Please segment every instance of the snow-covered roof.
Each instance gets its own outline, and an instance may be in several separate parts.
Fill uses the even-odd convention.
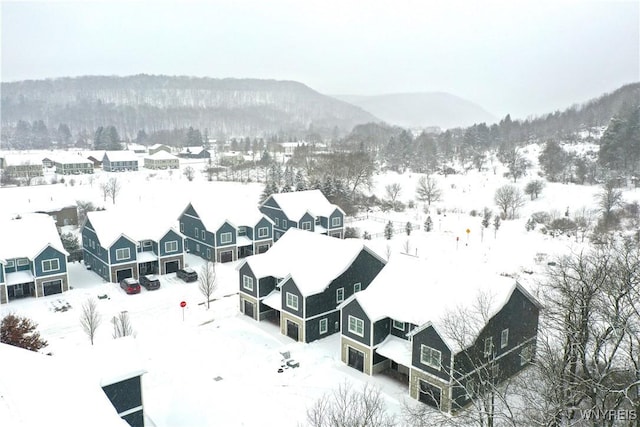
[[[447,316],[462,310],[467,312],[470,316],[478,311],[478,301],[482,299],[487,315],[491,317],[501,309],[508,300],[517,285],[514,279],[499,275],[480,262],[474,261],[469,256],[443,257],[426,260],[400,254],[394,254],[386,265],[371,283],[367,289],[350,297],[342,306],[355,298],[371,320],[375,322],[386,317],[399,321],[419,325],[433,325],[452,350],[459,350],[462,345],[447,337],[444,321]]]
[[[46,214],[24,214],[20,219],[4,220],[0,220],[0,259],[20,258],[24,257],[32,259],[36,256],[49,245],[58,250],[64,254],[68,255],[62,244],[53,218]]]
[[[163,147],[170,148],[164,144],[160,144],[156,143],[158,144],[154,144],[148,147],[150,150],[157,149]]]
[[[103,155],[107,156],[110,162],[119,161],[139,161],[136,153],[132,151],[126,150],[122,150],[120,151],[106,151]]]
[[[340,239],[293,228],[290,229],[265,253],[248,257],[245,261],[257,278],[269,277],[284,278],[291,277],[295,282],[303,296],[313,295],[322,292],[329,284],[349,267],[360,253],[364,250],[379,258],[379,256],[364,244],[362,240],[354,239]]]
[[[178,158],[172,154],[163,150],[161,150],[153,154],[146,156],[147,159],[158,160],[178,160]]]
[[[55,162],[66,164],[77,164],[81,163],[86,164],[93,164],[88,158],[78,153],[74,154],[69,152],[59,152],[57,153],[53,153],[50,158]]]
[[[33,153],[25,152],[27,153],[10,154],[0,153],[0,158],[4,158],[6,165],[19,165],[23,164],[42,165],[42,160],[47,157],[51,158],[50,157],[50,153],[46,153],[40,152]]]
[[[15,427],[30,427],[50,425],[63,425],[69,427],[83,427],[87,426],[106,427],[124,427],[129,425],[117,415],[116,410],[101,388],[100,384],[75,365],[55,356],[50,356],[9,345],[0,343],[0,358],[5,366],[27,366],[28,370],[20,369],[3,369],[0,378],[0,419],[3,425]]]
[[[397,337],[389,334],[385,339],[376,349],[376,353],[377,353],[394,361],[397,363],[407,367],[412,366],[412,354],[411,341]]]
[[[27,187],[4,187],[0,188],[0,217],[4,217],[8,219],[19,215],[23,216],[27,213],[40,212],[50,212],[59,210],[63,208],[76,205],[76,200],[67,192],[59,191],[60,186],[64,187],[64,184],[55,184],[57,185],[37,186],[28,187],[30,191],[25,191]],[[5,200],[11,202],[3,203]]]
[[[201,146],[189,146],[187,147],[183,147],[183,149],[179,152],[182,154],[198,154],[205,150],[205,148]]]
[[[337,205],[330,203],[320,190],[309,190],[274,194],[270,196],[280,207],[285,214],[290,220],[297,221],[308,211],[313,217],[320,216],[328,217],[336,208],[340,209]]]
[[[101,245],[106,248],[111,246],[122,234],[135,241],[150,240],[158,240],[162,237],[171,229],[180,235],[176,228],[177,224],[177,212],[173,209],[169,209],[167,205],[162,209],[157,209],[150,206],[146,206],[141,209],[137,209],[134,216],[128,207],[124,208],[99,211],[88,212],[87,217],[97,235]]]

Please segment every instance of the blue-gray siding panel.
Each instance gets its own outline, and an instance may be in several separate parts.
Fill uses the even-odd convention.
[[[110,254],[111,264],[113,265],[122,263],[131,262],[136,260],[137,246],[136,244],[125,237],[122,236],[116,240],[116,242],[109,248]],[[116,253],[117,249],[123,249],[125,248],[129,248],[129,256],[130,257],[118,260],[116,257]]]
[[[173,230],[169,230],[160,240],[160,256],[173,255],[177,255],[183,252],[182,237],[177,233]],[[167,252],[165,243],[172,241],[177,241],[177,250],[174,252]],[[157,252],[157,244],[153,243],[156,247],[156,254]]]
[[[286,282],[282,284],[281,289],[282,306],[282,310],[302,318],[303,316],[304,298],[297,287],[294,281],[290,277]],[[295,310],[287,306],[287,292],[296,295],[298,298],[298,310]]]
[[[35,273],[34,275],[37,277],[48,275],[59,274],[66,273],[67,269],[66,259],[66,255],[50,246],[49,246],[39,254],[34,261]],[[58,260],[58,267],[60,268],[47,272],[43,271],[42,261],[48,260],[53,259]]]
[[[226,222],[216,231],[216,241],[217,247],[222,247],[235,245],[237,240],[236,235],[236,229],[232,225]],[[226,243],[222,244],[221,241],[221,235],[224,233],[231,233],[231,242]]]

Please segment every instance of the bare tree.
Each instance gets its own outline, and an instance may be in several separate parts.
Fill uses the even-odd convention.
[[[416,191],[417,199],[422,202],[426,202],[430,206],[431,203],[441,200],[442,193],[438,186],[437,181],[429,175],[419,177]]]
[[[210,307],[210,300],[217,286],[215,264],[211,261],[207,261],[201,268],[200,273],[198,277],[199,283],[199,290],[206,298],[207,305],[207,309],[211,308]]]
[[[582,243],[584,239],[587,233],[592,229],[594,221],[594,211],[583,206],[583,207],[574,212],[574,215],[576,227],[576,242],[578,239],[579,235]]]
[[[127,336],[133,335],[134,331],[127,311],[121,311],[117,316],[112,317],[112,322],[114,330],[112,335],[114,339]]]
[[[95,334],[97,329],[101,323],[102,318],[98,310],[97,304],[95,299],[89,298],[84,302],[82,306],[82,310],[80,318],[80,322],[83,330],[89,338],[92,346],[94,344],[94,340]]]
[[[100,186],[101,193],[103,197],[103,201],[106,202],[107,198],[109,195],[109,187],[108,182],[102,182],[101,181]]]
[[[397,202],[397,198],[398,198],[400,194],[402,189],[400,184],[398,183],[393,183],[385,186],[385,189],[387,196],[391,201],[393,209],[395,210]]]
[[[362,392],[354,391],[350,385],[346,382],[339,385],[338,389],[331,394],[326,394],[317,401],[312,407],[307,410],[307,424],[311,427],[391,427],[397,425],[394,417],[387,413],[384,400],[379,389],[365,383]]]
[[[544,181],[540,180],[533,180],[529,182],[528,182],[525,188],[525,194],[530,195],[531,200],[537,199],[545,185]]]
[[[112,203],[115,204],[116,198],[118,194],[119,194],[121,189],[121,185],[119,179],[116,177],[112,177],[108,180],[107,184],[107,188],[108,194],[111,198],[112,199]]]
[[[516,218],[518,210],[526,203],[520,190],[516,187],[512,185],[506,185],[497,189],[494,198],[496,205],[501,209],[503,218],[507,218],[512,219]]]
[[[622,191],[616,188],[613,181],[610,180],[605,183],[601,192],[596,197],[597,202],[602,214],[601,225],[604,232],[611,230],[617,223],[617,217],[615,213],[615,210],[621,207],[623,203]]]
[[[187,166],[183,171],[184,176],[189,180],[187,181],[193,181],[193,180],[195,176],[195,170],[193,167],[189,166]]]

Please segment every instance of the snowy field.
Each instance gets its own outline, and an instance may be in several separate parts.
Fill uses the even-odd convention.
[[[218,288],[208,311],[196,283],[183,283],[172,274],[161,277],[161,289],[154,291],[143,290],[137,295],[126,295],[117,284],[107,283],[79,263],[69,264],[71,290],[61,295],[17,300],[0,307],[0,317],[10,313],[27,316],[39,323],[39,330],[50,346],[44,351],[63,357],[91,345],[79,324],[80,307],[87,298],[109,297],[97,300],[103,323],[97,331],[96,342],[112,340],[111,317],[125,310],[129,313],[141,359],[147,372],[143,377],[143,398],[147,415],[155,426],[210,426],[305,425],[306,410],[316,399],[347,381],[357,389],[367,382],[380,386],[391,412],[400,414],[403,401],[408,399],[408,386],[383,375],[369,377],[343,364],[339,356],[339,334],[310,344],[296,343],[280,334],[277,326],[268,322],[258,323],[238,313],[238,286],[237,263],[217,265]],[[381,238],[370,241],[373,248],[384,257],[389,253],[406,252],[424,259],[441,256],[480,260],[497,272],[517,278],[535,292],[536,281],[542,279],[547,261],[559,254],[580,250],[583,246],[572,237],[553,238],[538,231],[526,232],[524,225],[532,212],[543,211],[573,212],[583,207],[594,208],[599,187],[553,184],[547,184],[538,200],[530,201],[521,209],[519,219],[504,222],[495,234],[492,226],[482,232],[480,216],[471,217],[470,210],[481,211],[486,206],[497,212],[492,199],[496,188],[509,182],[501,166],[492,170],[436,178],[443,192],[442,200],[432,205],[430,211],[434,226],[432,232],[397,233],[390,242]],[[264,185],[206,181],[201,173],[190,183],[180,171],[142,171],[74,177],[76,185],[62,184],[0,189],[0,214],[11,215],[37,206],[66,201],[87,200],[110,210],[114,203],[103,199],[98,183],[116,175],[123,185],[115,206],[129,208],[132,215],[150,207],[179,214],[191,197],[203,197],[220,206],[257,201]],[[396,182],[402,185],[401,201],[415,199],[415,187],[420,175],[387,173],[376,178],[372,192],[383,198],[385,185]],[[423,224],[426,217],[421,203],[416,208],[400,213],[373,212],[369,215],[388,220]],[[385,223],[367,219],[347,224],[374,233],[382,232]],[[283,351],[288,351],[301,365],[278,374]],[[626,202],[640,199],[640,189],[625,189],[624,196]],[[521,188],[537,175],[535,169],[515,184]],[[198,270],[203,260],[187,254],[187,263]],[[179,306],[180,301],[188,302],[184,312]],[[71,307],[65,311],[55,310],[65,304]],[[530,155],[536,157],[535,147],[531,147]]]

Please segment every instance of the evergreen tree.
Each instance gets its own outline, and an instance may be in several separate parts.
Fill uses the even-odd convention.
[[[301,169],[300,169],[296,171],[295,180],[295,190],[298,191],[302,191],[307,190],[307,184],[303,173]]]
[[[384,232],[385,239],[389,240],[392,238],[394,230],[393,231],[393,226],[391,221],[390,221],[385,225]]]
[[[424,229],[427,233],[428,232],[432,231],[433,226],[433,222],[432,221],[431,216],[427,216],[427,217],[424,224]]]
[[[263,191],[260,198],[260,203],[263,203],[270,195],[278,193],[278,188],[274,182],[273,181],[267,180],[267,182]]]
[[[410,235],[413,228],[411,223],[409,222],[407,222],[405,228],[405,230],[408,236]]]

